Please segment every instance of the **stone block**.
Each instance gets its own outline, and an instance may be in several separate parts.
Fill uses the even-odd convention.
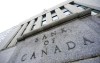
[[[0,51],[0,63],[8,63],[8,62],[12,56],[16,48],[17,47],[13,47],[6,50],[2,51]]]
[[[17,44],[17,47],[18,51],[17,55],[12,57],[9,63],[62,63],[74,61],[90,58],[100,56],[100,35],[96,32],[94,32],[96,31],[87,25],[89,24],[85,24],[82,20],[81,22],[78,18],[77,20],[64,23],[64,24],[54,27],[51,29],[43,31],[40,33],[39,33],[36,35],[29,37],[22,41]]]

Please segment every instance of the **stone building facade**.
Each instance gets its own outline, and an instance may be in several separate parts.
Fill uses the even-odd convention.
[[[0,34],[1,39],[0,40],[0,63],[100,63],[100,1],[98,0],[76,0],[72,1],[66,1],[54,7],[44,11],[41,13],[25,21],[6,31]]]

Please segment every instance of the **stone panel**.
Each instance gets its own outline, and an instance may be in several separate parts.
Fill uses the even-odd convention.
[[[96,32],[94,32],[96,31],[87,25],[89,24],[83,23],[85,22],[78,20],[74,20],[76,21],[71,21],[63,24],[59,26],[57,26],[49,30],[44,31],[34,36],[32,36],[28,38],[23,41],[18,43],[17,46],[19,50],[18,56],[13,56],[10,62],[11,63],[61,63],[75,61],[83,59],[91,58],[93,57],[100,56],[100,35]],[[12,62],[13,61],[15,62]]]
[[[13,54],[16,47],[13,47],[6,50],[2,51],[0,51],[0,63],[8,63],[8,62]]]

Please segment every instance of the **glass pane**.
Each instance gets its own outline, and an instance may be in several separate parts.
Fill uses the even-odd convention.
[[[93,11],[91,11],[91,15],[97,15],[97,13]]]
[[[68,15],[72,14],[68,11],[63,13],[66,15]]]
[[[46,21],[44,21],[43,20],[42,25],[46,25]]]
[[[54,19],[52,20],[55,20],[60,19],[56,16],[52,18]]]
[[[61,10],[64,12],[69,11],[66,9]]]
[[[54,13],[53,12],[52,17],[57,15],[55,14],[57,13]]]
[[[46,17],[42,19],[42,20],[46,20]]]

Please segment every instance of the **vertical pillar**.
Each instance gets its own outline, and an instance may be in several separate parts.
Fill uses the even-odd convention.
[[[55,13],[56,11],[58,18],[59,16],[59,19],[66,17],[66,15],[62,12],[60,8],[56,8],[58,9],[55,9]]]
[[[65,4],[67,5],[64,5],[66,9],[67,9],[71,12],[74,13],[78,13],[84,11],[84,9],[76,7],[76,6],[69,4]]]
[[[34,29],[37,29],[41,27],[42,20],[42,16],[39,16],[35,24]]]
[[[20,35],[21,37],[21,35],[24,31],[28,24],[29,23],[25,23],[22,27],[14,38],[8,46],[9,47],[13,46],[17,43],[17,39]]]
[[[31,29],[34,23],[34,20],[32,20],[27,27],[24,33],[25,34],[29,32],[30,30],[31,32]]]
[[[52,21],[52,17],[50,12],[49,11],[46,15],[46,20],[47,24],[51,23]]]
[[[14,37],[21,28],[21,26],[18,26],[14,28],[13,31],[11,31],[7,37],[3,40],[4,41],[0,43],[0,50],[5,49],[8,45],[13,39]]]

